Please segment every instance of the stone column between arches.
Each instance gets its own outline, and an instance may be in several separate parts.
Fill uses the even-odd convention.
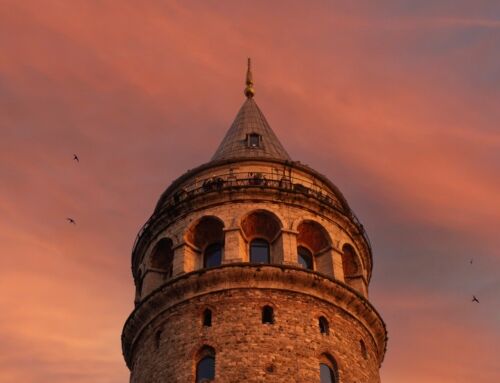
[[[248,262],[248,257],[246,254],[246,242],[243,236],[239,227],[232,227],[230,228],[224,229],[224,247],[223,264],[233,263],[240,262]]]
[[[293,230],[283,229],[281,231],[281,239],[283,247],[283,258],[282,263],[288,265],[298,266],[299,265],[297,257],[297,236],[298,232]]]

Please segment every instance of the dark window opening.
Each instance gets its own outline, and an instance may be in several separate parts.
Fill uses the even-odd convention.
[[[269,244],[266,240],[262,239],[256,239],[251,242],[250,247],[250,263],[270,263],[270,257]]]
[[[363,340],[360,340],[360,345],[361,353],[364,359],[367,359],[368,357],[366,346]]]
[[[215,377],[215,355],[209,355],[204,357],[198,362],[196,372],[196,383],[201,383],[214,381]]]
[[[329,324],[327,319],[323,316],[319,317],[319,325],[320,333],[323,334],[328,335],[329,333]]]
[[[320,383],[335,383],[336,381],[334,372],[327,364],[321,363],[320,366]]]
[[[168,238],[163,238],[156,244],[151,256],[151,266],[156,269],[159,269],[166,273],[167,278],[171,278],[173,274],[173,263],[174,253],[172,247],[173,246],[172,241]]]
[[[354,249],[350,244],[345,244],[342,249],[343,253],[342,254],[342,261],[344,276],[348,278],[351,277],[356,276],[360,273],[361,269],[356,251]]]
[[[159,349],[161,341],[161,337],[162,331],[160,330],[156,332],[155,337],[155,345],[156,349]]]
[[[218,244],[213,244],[208,246],[205,250],[204,255],[204,267],[207,268],[220,266],[222,262],[222,245],[217,243]]]
[[[274,324],[274,312],[273,308],[269,306],[265,306],[262,311],[262,323],[265,324]]]
[[[300,265],[304,268],[309,270],[313,270],[313,259],[312,254],[307,248],[300,246],[298,248],[298,261]]]
[[[260,135],[255,133],[250,133],[247,138],[248,144],[249,147],[254,148],[260,147],[261,140],[261,136]]]
[[[203,315],[203,326],[210,327],[212,326],[212,313],[210,309],[205,309]]]

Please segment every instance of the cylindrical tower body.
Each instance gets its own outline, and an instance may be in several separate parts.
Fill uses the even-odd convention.
[[[366,234],[338,189],[327,179],[310,168],[290,160],[255,103],[253,89],[211,162],[190,171],[175,181],[160,198],[154,213],[139,234],[133,250],[132,269],[137,289],[135,309],[125,324],[122,337],[123,350],[133,383],[215,382],[220,383],[255,382],[309,382],[380,383],[379,368],[384,356],[387,336],[384,322],[368,300],[368,289],[372,268],[371,248]]]

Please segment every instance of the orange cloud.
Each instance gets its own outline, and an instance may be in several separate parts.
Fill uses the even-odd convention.
[[[424,2],[412,9],[391,3],[300,2],[274,3],[120,1],[10,1],[0,4],[0,202],[0,282],[3,288],[0,336],[7,351],[0,352],[0,382],[123,382],[129,376],[120,351],[120,330],[134,303],[129,254],[136,234],[165,187],[181,173],[209,159],[242,103],[245,58],[252,55],[258,103],[292,157],[319,169],[339,185],[363,221],[366,216],[376,251],[372,297],[388,323],[390,342],[382,372],[384,383],[415,382],[441,383],[471,380],[477,383],[497,383],[500,375],[493,353],[500,335],[493,321],[500,313],[493,303],[500,292],[497,228],[500,217],[500,167],[498,44],[498,21],[487,2]],[[470,291],[479,291],[486,301],[472,313],[467,306]],[[474,272],[461,270],[455,262],[475,258]],[[66,224],[67,215],[77,219],[76,227]],[[78,165],[71,160],[76,151],[82,158]]]

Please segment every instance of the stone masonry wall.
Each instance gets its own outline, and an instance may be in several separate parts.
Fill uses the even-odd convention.
[[[192,247],[185,245],[185,235],[201,217],[216,217],[224,222],[224,229],[230,229],[226,233],[225,249],[223,263],[238,261],[248,262],[248,242],[243,238],[241,228],[241,220],[248,214],[255,211],[264,210],[274,214],[278,217],[286,235],[296,237],[297,233],[296,228],[301,221],[310,220],[318,223],[324,227],[332,242],[332,251],[320,254],[317,258],[317,269],[327,274],[335,275],[338,280],[344,281],[340,252],[343,245],[348,242],[357,248],[358,254],[362,254],[361,248],[356,247],[356,243],[354,238],[349,237],[345,230],[331,216],[322,214],[315,214],[300,207],[281,202],[265,200],[260,201],[234,200],[231,204],[221,203],[205,209],[200,209],[176,221],[156,237],[143,258],[142,267],[144,278],[142,298],[166,281],[158,277],[153,273],[149,272],[150,256],[156,242],[163,238],[171,238],[175,246],[182,246],[174,255],[174,276],[202,268],[201,254],[194,251]],[[281,235],[270,250],[273,263],[297,263],[297,254],[296,239],[294,238],[294,247],[284,248],[285,243]],[[367,296],[368,289],[360,284],[357,288]],[[368,272],[366,268],[362,267],[363,272],[366,276]],[[240,195],[241,200],[246,197]],[[287,230],[291,227],[295,230]]]
[[[172,307],[158,316],[141,336],[135,348],[131,379],[131,383],[186,383],[195,381],[196,352],[204,345],[212,346],[216,352],[216,383],[264,382],[283,383],[308,383],[319,382],[319,358],[322,353],[329,353],[338,363],[339,383],[380,383],[376,346],[363,326],[351,315],[328,302],[297,292],[268,289],[230,289],[200,296]],[[264,305],[270,305],[274,308],[275,324],[262,324],[261,311]],[[319,333],[318,318],[323,314],[329,321],[330,331],[328,335]],[[212,327],[202,326],[202,312],[209,307],[213,312]],[[360,339],[365,342],[367,350],[366,360],[361,352]]]

